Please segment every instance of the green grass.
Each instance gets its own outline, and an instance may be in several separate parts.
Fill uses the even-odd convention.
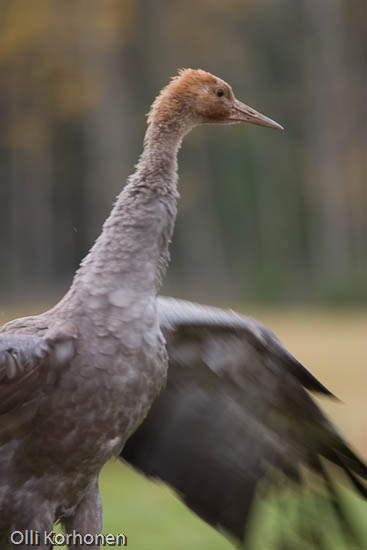
[[[221,536],[190,512],[168,488],[163,485],[152,482],[137,474],[127,467],[115,461],[106,466],[102,474],[101,485],[103,504],[111,513],[104,518],[104,532],[113,532],[121,530],[127,535],[129,548],[136,550],[155,548],[163,550],[183,549],[192,548],[206,550],[218,550],[232,547]]]
[[[188,548],[200,550],[224,550],[234,548],[224,537],[208,526],[187,509],[181,501],[165,486],[146,479],[118,461],[114,459],[104,467],[100,479],[100,487],[102,495],[104,514],[103,533],[124,533],[127,537],[127,547],[131,550],[187,550]]]
[[[127,537],[127,547],[131,550],[223,550],[234,548],[229,541],[199,519],[183,505],[173,492],[163,485],[148,480],[117,461],[111,461],[103,470],[100,483],[104,510],[104,533],[124,533]],[[328,505],[322,498],[312,499],[310,495],[305,495],[303,503],[304,515],[296,513],[299,500],[294,494],[287,494],[282,497],[258,497],[250,527],[247,550],[306,550],[367,550],[367,505],[349,491],[341,489],[343,507],[360,538],[366,542],[366,547],[346,541]],[[309,519],[321,527],[324,545],[321,549],[306,538],[309,531]],[[287,536],[288,546],[280,546],[284,532]],[[300,537],[299,530],[301,521],[303,530]]]

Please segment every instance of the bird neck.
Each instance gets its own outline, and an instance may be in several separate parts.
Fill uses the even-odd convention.
[[[176,117],[172,117],[168,120],[163,120],[149,123],[144,139],[144,148],[137,165],[135,174],[140,180],[140,184],[144,186],[144,181],[148,176],[150,189],[154,189],[161,193],[166,193],[170,194],[172,190],[176,194],[177,172],[177,153],[181,146],[183,137],[189,132],[192,126],[189,123],[183,113],[178,113]],[[174,183],[174,189],[171,188]],[[149,176],[153,173],[153,177]],[[139,185],[138,181],[135,185]]]
[[[166,124],[160,127],[150,123],[144,141],[144,148],[134,174],[129,177],[127,184],[118,197],[110,215],[104,224],[101,234],[81,265],[75,277],[72,287],[72,294],[86,293],[86,300],[91,295],[106,295],[110,297],[110,301],[123,303],[127,296],[131,300],[156,295],[169,258],[169,244],[176,215],[177,187],[177,153],[184,135],[182,129],[171,130]]]

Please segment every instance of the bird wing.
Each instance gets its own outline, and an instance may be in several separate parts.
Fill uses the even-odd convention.
[[[159,297],[158,302],[160,324],[167,341],[169,366],[167,386],[157,399],[144,422],[128,441],[121,454],[126,461],[149,476],[163,480],[176,489],[187,505],[209,524],[217,528],[222,528],[242,542],[258,484],[272,470],[280,472],[296,486],[301,482],[303,466],[323,479],[328,491],[328,498],[344,528],[344,520],[324,463],[325,459],[338,465],[348,476],[359,493],[367,498],[366,487],[357,476],[367,479],[367,468],[348,447],[305,389],[331,396],[330,392],[319,382],[284,348],[273,334],[259,322],[236,313],[173,299]]]
[[[62,366],[72,358],[75,352],[74,338],[75,334],[71,326],[66,324],[55,324],[50,328],[44,325],[37,327],[33,326],[33,331],[37,334],[31,334],[31,325],[25,318],[8,324],[1,328],[0,335],[0,441],[4,441],[10,437],[15,437],[21,433],[32,419],[38,408],[42,396],[55,381]]]

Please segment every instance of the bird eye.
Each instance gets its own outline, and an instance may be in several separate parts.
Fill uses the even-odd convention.
[[[219,97],[222,97],[224,95],[224,91],[223,89],[219,89],[216,91],[216,95]]]

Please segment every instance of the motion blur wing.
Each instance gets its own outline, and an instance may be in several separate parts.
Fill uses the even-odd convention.
[[[242,542],[259,481],[266,479],[270,487],[286,478],[293,487],[303,486],[303,467],[315,473],[325,486],[325,496],[345,533],[349,526],[340,507],[326,463],[334,463],[348,476],[358,494],[366,499],[366,488],[363,480],[367,480],[367,468],[347,446],[305,389],[330,396],[330,392],[319,382],[284,348],[273,334],[259,322],[235,313],[161,296],[158,301],[160,324],[166,338],[169,357],[168,382],[143,423],[127,443],[121,454],[126,461],[149,476],[163,480],[175,489],[191,509],[212,526],[223,529]],[[312,548],[322,549],[322,527],[319,532],[310,534],[316,542]],[[350,537],[355,542],[354,532],[350,528]],[[285,539],[283,548],[290,548]]]

